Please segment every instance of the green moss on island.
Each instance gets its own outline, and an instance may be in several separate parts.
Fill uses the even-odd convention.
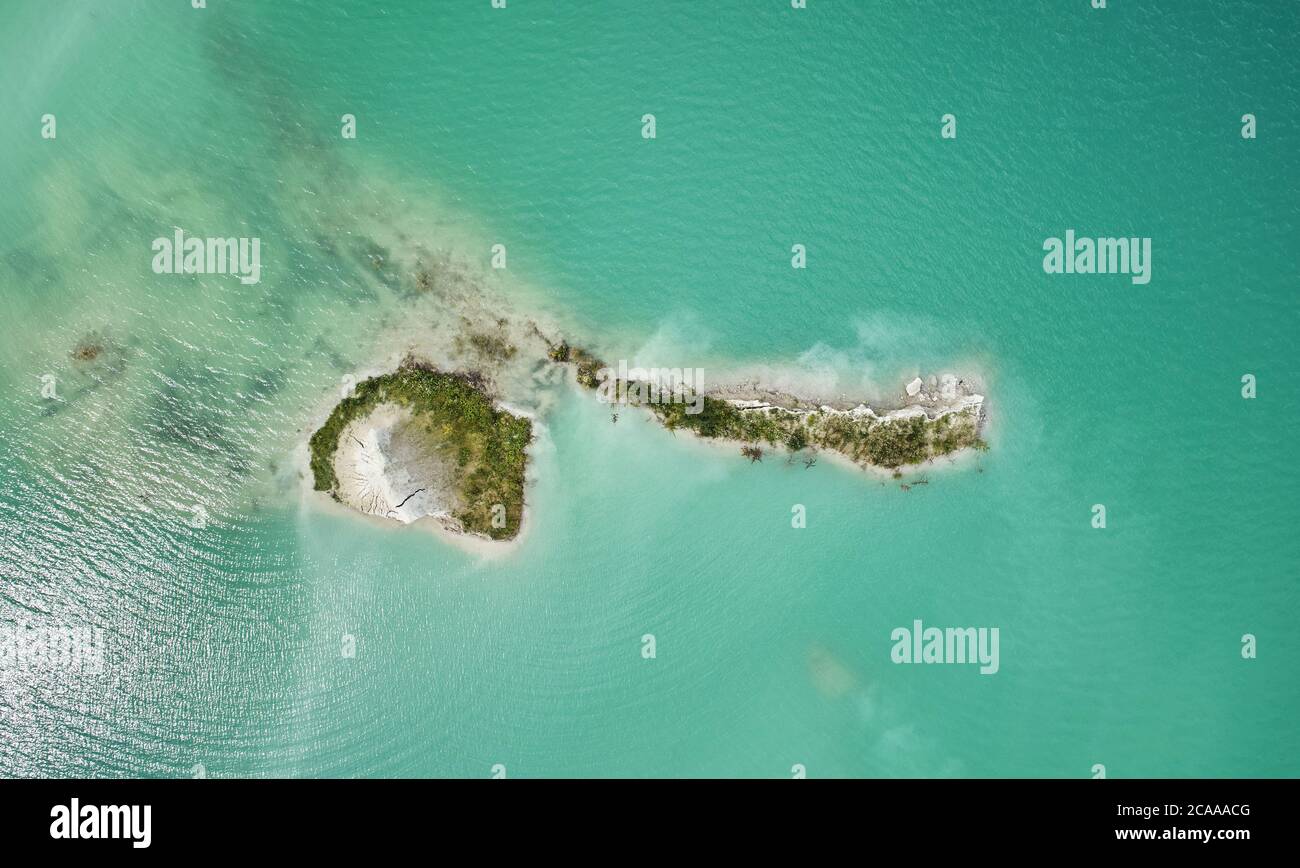
[[[893,469],[930,460],[965,448],[988,449],[979,436],[979,413],[970,409],[946,413],[933,419],[921,413],[899,418],[876,418],[869,415],[799,411],[773,407],[744,409],[724,400],[703,395],[701,413],[689,413],[686,403],[644,402],[643,406],[652,411],[669,430],[685,429],[703,438],[733,440],[743,444],[781,446],[794,453],[805,449],[826,449],[841,453],[857,463]],[[563,343],[551,348],[552,361],[575,363],[578,383],[592,390],[601,384],[596,372],[606,367],[597,357],[577,348]],[[636,397],[643,391],[632,387],[622,390],[632,405],[640,404]]]
[[[322,427],[310,439],[310,464],[316,489],[338,497],[334,460],[341,436],[349,424],[364,417],[380,405],[390,403],[408,408],[416,421],[422,425],[454,474],[456,503],[455,517],[466,531],[499,540],[512,538],[520,531],[524,502],[526,449],[532,437],[531,421],[496,408],[481,382],[471,375],[446,373],[408,358],[395,372],[368,379],[356,385],[354,394],[341,400]],[[504,506],[504,526],[494,526],[494,505]]]

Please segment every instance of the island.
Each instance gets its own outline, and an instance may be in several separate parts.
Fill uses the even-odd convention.
[[[609,382],[610,367],[589,351],[561,342],[549,350],[551,361],[572,364],[579,385],[620,395],[623,403],[647,408],[669,431],[686,430],[702,438],[740,443],[740,453],[752,461],[762,460],[764,449],[781,448],[792,454],[825,450],[843,456],[859,466],[884,468],[900,476],[902,466],[918,465],[963,449],[988,450],[980,435],[984,398],[952,374],[936,379],[929,387],[918,377],[906,385],[907,404],[881,415],[862,402],[846,408],[820,404],[753,384],[717,387],[708,394],[690,395],[666,394],[660,383]]]
[[[528,371],[528,382],[554,384],[569,378],[610,406],[614,423],[625,409],[638,408],[672,433],[685,432],[706,440],[737,445],[742,456],[755,463],[772,451],[811,469],[822,454],[867,470],[882,470],[900,480],[905,467],[922,465],[963,450],[987,450],[981,435],[985,399],[967,382],[952,375],[908,382],[900,405],[882,413],[861,402],[824,403],[748,381],[717,384],[648,382],[628,375],[625,364],[616,372],[592,352],[564,340],[550,341],[533,322],[515,336],[507,332],[508,319],[498,318],[489,329],[466,318],[441,367],[409,353],[393,371],[366,378],[338,403],[308,441],[313,488],[360,512],[405,523],[428,519],[447,532],[503,542],[516,539],[524,522],[529,448],[534,436],[533,414],[509,409],[498,396],[498,383],[511,381],[511,366]],[[930,481],[924,476],[900,485],[905,491]]]
[[[514,539],[522,526],[527,448],[532,438],[532,420],[499,407],[488,393],[485,383],[473,374],[445,372],[409,356],[394,372],[363,380],[334,407],[327,420],[310,438],[309,449],[314,488],[359,511],[408,523],[428,517],[452,533],[471,534],[498,541]]]

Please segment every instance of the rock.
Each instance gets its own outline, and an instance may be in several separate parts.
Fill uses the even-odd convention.
[[[923,382],[920,377],[916,377],[906,385],[906,392],[909,397],[913,397],[917,395],[923,386]]]

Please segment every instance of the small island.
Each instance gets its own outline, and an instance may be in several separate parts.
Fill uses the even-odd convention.
[[[309,449],[314,488],[359,511],[408,523],[428,516],[453,533],[472,534],[499,541],[514,539],[522,528],[527,448],[532,439],[532,420],[497,407],[483,381],[472,374],[444,372],[408,356],[394,372],[364,380],[334,407],[325,423],[310,438]]]
[[[765,448],[781,448],[792,454],[823,449],[843,456],[862,468],[876,467],[898,472],[903,466],[916,465],[965,449],[988,450],[980,434],[984,399],[956,377],[946,376],[927,391],[920,377],[906,385],[909,404],[881,415],[865,404],[844,408],[812,403],[795,396],[757,387],[729,387],[695,397],[695,401],[663,400],[658,385],[615,380],[612,387],[632,405],[646,407],[669,431],[686,430],[704,439],[739,442],[741,454],[753,461],[761,461]],[[594,390],[610,384],[600,376],[612,369],[590,352],[563,342],[552,346],[548,354],[552,362],[573,364],[578,385]]]

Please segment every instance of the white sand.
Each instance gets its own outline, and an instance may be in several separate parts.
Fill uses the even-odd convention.
[[[429,454],[428,441],[415,428],[411,411],[395,404],[381,404],[365,416],[350,423],[342,432],[334,460],[335,474],[338,480],[337,495],[342,502],[363,513],[392,519],[406,524],[431,516],[450,529],[460,530],[452,514],[456,505],[452,473],[437,456]]]

